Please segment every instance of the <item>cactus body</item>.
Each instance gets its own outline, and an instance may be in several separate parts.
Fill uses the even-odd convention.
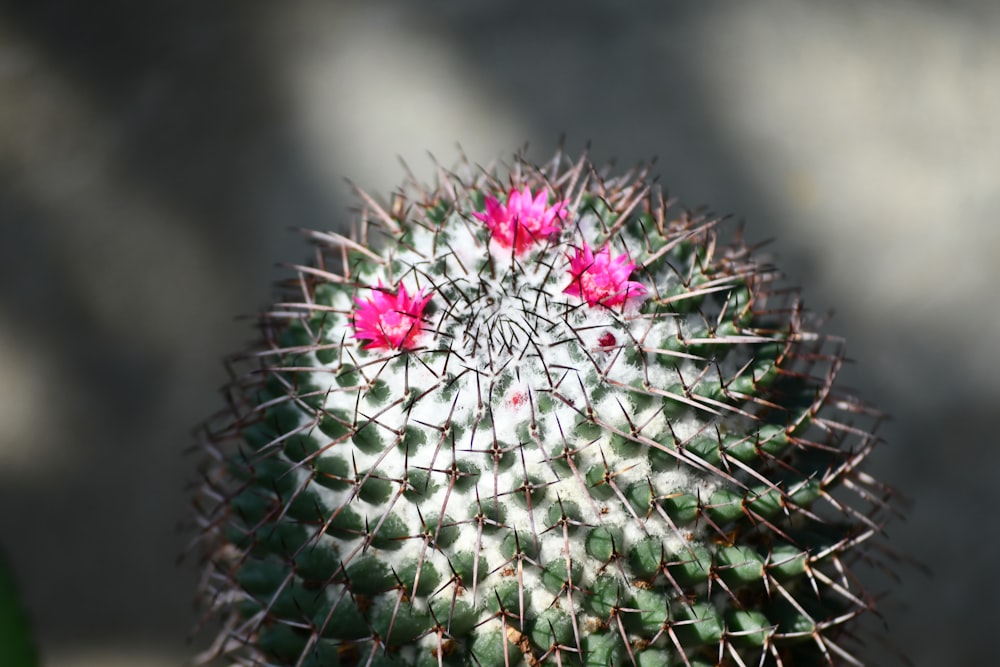
[[[674,219],[642,169],[614,179],[600,174],[584,159],[571,163],[560,155],[542,169],[517,160],[504,183],[493,169],[474,176],[443,174],[435,188],[410,185],[384,209],[368,197],[354,238],[311,232],[321,251],[316,265],[299,267],[295,291],[263,318],[263,344],[239,361],[227,413],[207,429],[206,445],[212,455],[198,503],[209,557],[204,596],[225,626],[212,653],[244,665],[375,665],[500,667],[518,665],[808,665],[856,662],[845,626],[871,604],[848,569],[880,530],[886,492],[858,468],[874,444],[869,411],[832,387],[843,354],[837,341],[813,332],[796,295],[738,239],[722,242],[717,221],[684,213]]]

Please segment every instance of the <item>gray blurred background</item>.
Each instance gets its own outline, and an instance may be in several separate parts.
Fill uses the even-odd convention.
[[[21,581],[47,664],[53,667],[176,667],[195,652],[185,639],[193,622],[194,564],[174,566],[188,536],[178,532],[196,460],[184,455],[193,425],[223,404],[216,390],[226,378],[219,360],[254,336],[249,322],[235,319],[267,304],[271,283],[286,274],[276,263],[305,260],[310,248],[289,227],[337,228],[351,219],[347,176],[374,192],[388,192],[403,176],[399,155],[422,177],[433,174],[427,150],[447,165],[458,158],[456,143],[477,163],[507,155],[528,141],[533,158],[546,159],[564,132],[572,155],[591,141],[596,161],[616,158],[622,166],[657,155],[661,180],[683,203],[745,218],[750,239],[778,238],[771,248],[816,311],[837,310],[829,330],[848,336],[853,359],[844,381],[893,415],[871,469],[914,500],[909,520],[889,526],[895,547],[932,567],[933,578],[901,565],[902,583],[876,579],[890,633],[917,665],[996,665],[1000,491],[997,421],[1000,404],[1000,270],[1000,4],[991,2],[609,2],[221,2],[160,0],[141,2],[0,2],[0,538]],[[889,664],[892,651],[873,645],[869,664]]]

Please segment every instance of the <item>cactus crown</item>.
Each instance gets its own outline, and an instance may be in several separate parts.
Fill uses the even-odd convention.
[[[205,430],[211,455],[198,505],[209,555],[204,597],[225,626],[211,653],[245,665],[642,665],[780,665],[857,663],[845,625],[872,605],[848,569],[881,528],[887,492],[858,468],[875,443],[873,413],[832,386],[843,357],[840,341],[811,331],[796,294],[739,239],[721,242],[718,221],[686,213],[674,219],[643,168],[612,179],[583,159],[572,163],[559,155],[539,169],[518,158],[503,183],[495,170],[442,173],[433,189],[410,183],[385,209],[363,193],[364,208],[354,237],[310,231],[320,250],[316,265],[299,267],[294,294],[263,317],[263,344],[235,364],[229,410]]]

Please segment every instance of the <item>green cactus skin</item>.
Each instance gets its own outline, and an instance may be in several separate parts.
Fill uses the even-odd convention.
[[[843,356],[841,341],[810,330],[812,320],[791,288],[738,237],[724,242],[719,221],[684,212],[675,218],[642,167],[618,178],[559,154],[543,168],[518,158],[510,168],[442,172],[434,188],[408,184],[384,209],[367,194],[354,237],[309,231],[320,250],[317,264],[301,267],[288,295],[262,318],[263,341],[235,362],[227,412],[205,427],[206,469],[196,503],[208,564],[202,592],[208,611],[224,628],[204,660],[225,659],[228,664],[327,667],[340,665],[493,667],[551,665],[860,665],[851,621],[873,605],[850,571],[880,538],[891,494],[859,468],[875,444],[877,413],[833,387]],[[554,229],[506,243],[488,218],[525,187],[542,194]],[[631,294],[591,303],[571,259],[586,246],[621,258]],[[427,304],[399,315],[411,328],[377,342],[361,335],[379,289],[392,299],[401,288]]]

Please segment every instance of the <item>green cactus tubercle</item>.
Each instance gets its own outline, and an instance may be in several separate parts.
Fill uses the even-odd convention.
[[[858,468],[875,443],[871,411],[833,386],[843,355],[839,341],[809,330],[812,320],[790,288],[740,240],[722,240],[719,220],[671,210],[642,168],[611,178],[586,161],[557,156],[543,168],[519,159],[500,176],[497,169],[444,173],[434,187],[409,185],[383,207],[367,194],[353,237],[311,231],[321,259],[299,269],[290,293],[264,317],[260,347],[239,358],[226,414],[206,426],[207,466],[197,504],[209,562],[202,595],[223,628],[210,656],[245,665],[329,666],[700,665],[798,665],[856,663],[850,621],[872,606],[849,569],[881,530],[888,492]]]

